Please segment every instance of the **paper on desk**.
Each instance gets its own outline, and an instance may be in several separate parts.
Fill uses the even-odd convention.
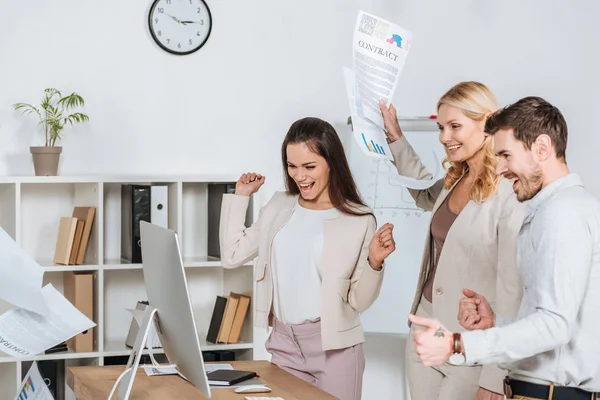
[[[145,373],[149,376],[160,375],[164,375],[179,374],[178,370],[177,370],[176,366],[143,366]],[[207,373],[212,371],[226,369],[233,370],[232,364],[205,364],[205,370]]]
[[[379,107],[379,101],[383,99],[388,106],[397,87],[398,79],[403,68],[412,43],[412,33],[397,25],[360,10],[357,18],[353,38],[353,53],[356,95],[356,106],[358,115],[373,122],[383,128],[384,124]]]
[[[52,395],[40,373],[36,362],[33,363],[18,390],[14,400],[54,400]]]
[[[96,324],[79,311],[61,294],[56,290],[52,284],[48,284],[42,290],[43,298],[49,309],[48,313],[41,315],[22,308],[16,307],[0,316],[0,350],[8,354],[16,356],[29,356],[41,353],[47,349],[59,344],[84,331],[93,328]]]
[[[41,314],[47,314],[49,310],[42,296],[42,284],[44,271],[37,262],[26,253],[14,240],[7,232],[0,228],[0,277],[0,297],[17,307]]]

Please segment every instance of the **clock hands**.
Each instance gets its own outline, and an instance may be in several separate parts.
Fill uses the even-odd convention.
[[[188,24],[197,23],[201,23],[201,21],[182,21],[175,17],[175,16],[168,14],[167,14],[168,16],[179,24],[187,25]]]

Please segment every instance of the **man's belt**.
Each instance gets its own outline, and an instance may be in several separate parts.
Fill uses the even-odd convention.
[[[578,388],[570,387],[537,384],[533,383],[506,378],[504,384],[505,394],[509,400],[515,395],[540,399],[565,400],[593,400],[600,399],[597,395],[597,393],[588,392]]]

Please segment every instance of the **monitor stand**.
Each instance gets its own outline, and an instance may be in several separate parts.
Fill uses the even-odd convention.
[[[148,305],[145,310],[139,325],[138,333],[131,353],[126,366],[125,370],[117,380],[107,400],[111,400],[116,386],[118,389],[117,400],[128,400],[139,365],[144,348],[152,325],[155,320],[155,316],[158,310],[154,307]]]

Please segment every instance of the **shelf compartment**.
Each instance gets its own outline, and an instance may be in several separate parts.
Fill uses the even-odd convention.
[[[182,190],[182,213],[185,217],[182,222],[182,248],[184,259],[204,258],[220,259],[219,236],[220,213],[223,194],[235,192],[235,181],[222,183],[183,183]],[[251,197],[246,220],[246,226],[250,226],[252,219],[252,199]]]
[[[94,271],[90,274],[93,275],[93,281],[92,285],[94,293],[93,294],[93,315],[91,319],[96,323],[96,326],[92,328],[94,341],[93,353],[98,352],[99,350],[99,328],[100,312],[98,302],[100,287],[99,271]],[[72,273],[69,271],[64,271],[61,273],[44,274],[43,285],[44,286],[50,283],[62,294],[64,295],[64,282],[65,274]],[[70,348],[68,352],[71,352]],[[61,354],[60,352],[55,354]]]
[[[111,265],[127,264],[128,262],[123,259],[122,248],[123,217],[122,212],[122,186],[125,184],[131,184],[145,186],[154,185],[167,186],[168,199],[167,210],[167,228],[177,231],[180,223],[178,200],[181,185],[176,182],[125,182],[121,183],[104,183],[103,189],[104,232],[103,237],[104,242],[103,263]]]
[[[84,206],[99,207],[98,183],[59,183],[55,184],[27,183],[20,186],[20,235],[17,239],[22,248],[30,254],[35,260],[46,260],[47,265],[53,265],[54,254],[59,225],[61,217],[71,217],[75,206]],[[86,252],[85,264],[98,264],[98,233],[99,225],[95,218]]]

